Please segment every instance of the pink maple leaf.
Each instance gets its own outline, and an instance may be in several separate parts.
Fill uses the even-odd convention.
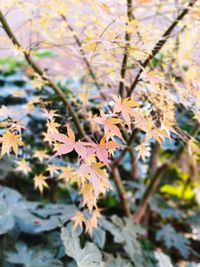
[[[87,147],[89,143],[84,142],[80,141],[75,141],[75,136],[73,131],[68,125],[67,128],[67,135],[56,133],[49,134],[50,137],[55,140],[61,143],[62,143],[53,157],[59,156],[65,154],[67,154],[74,150],[76,151],[78,155],[82,158],[84,158],[87,156],[86,145]]]

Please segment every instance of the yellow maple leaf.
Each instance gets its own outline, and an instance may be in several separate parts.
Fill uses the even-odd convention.
[[[6,131],[0,138],[0,142],[2,143],[1,156],[6,155],[4,154],[9,154],[10,150],[12,149],[17,156],[18,153],[18,147],[19,145],[23,145],[23,142],[20,140],[21,136],[17,134],[13,133],[9,131]]]
[[[91,218],[90,218],[85,222],[86,226],[86,232],[90,233],[88,234],[91,235],[92,235],[92,232],[94,228],[97,228],[98,224],[98,218],[101,216],[100,211],[97,207],[93,212]]]
[[[47,133],[57,133],[58,131],[58,127],[61,125],[59,123],[55,122],[54,118],[53,120],[48,120],[47,123]]]
[[[96,207],[96,197],[94,195],[93,187],[91,183],[88,183],[83,185],[80,191],[80,194],[84,195],[83,196],[83,206],[87,205],[87,206],[91,212],[91,210],[92,210],[95,205]]]
[[[46,154],[46,150],[38,150],[37,152],[36,150],[33,156],[34,158],[38,158],[40,162],[43,162],[45,158],[49,158],[50,157]]]
[[[46,179],[48,179],[47,177],[41,174],[40,175],[36,175],[34,178],[34,182],[35,188],[39,188],[39,190],[42,194],[43,192],[43,190],[45,187],[48,188],[48,183],[47,185]]]
[[[50,177],[53,177],[55,173],[56,175],[58,172],[59,167],[52,164],[49,164],[47,167],[47,171],[49,171],[50,175]]]
[[[57,178],[57,180],[65,180],[63,181],[67,184],[68,183],[72,184],[77,183],[78,186],[81,186],[82,182],[82,180],[80,176],[81,175],[79,175],[73,171],[71,167],[69,166],[65,167],[61,167],[61,169],[60,167],[61,173]]]
[[[71,219],[74,223],[74,229],[77,228],[78,224],[82,229],[82,225],[85,220],[84,215],[79,211],[77,211],[73,217]]]
[[[28,162],[24,159],[20,160],[22,161],[18,161],[16,162],[18,166],[17,165],[16,171],[19,171],[24,173],[27,174],[32,171],[31,170],[31,169]]]

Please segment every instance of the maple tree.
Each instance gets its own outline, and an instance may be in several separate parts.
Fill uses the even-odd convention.
[[[0,21],[1,29],[0,44],[24,60],[23,70],[32,95],[23,107],[23,114],[3,104],[0,109],[2,134],[0,138],[2,158],[9,156],[15,161],[16,171],[32,176],[35,189],[43,193],[51,189],[52,180],[58,184],[62,183],[76,189],[79,197],[77,206],[78,210],[71,219],[74,223],[75,228],[84,226],[86,231],[92,236],[93,229],[97,229],[101,211],[98,204],[112,189],[118,193],[122,214],[140,224],[144,219],[152,196],[159,188],[162,175],[170,169],[174,162],[178,162],[181,155],[188,154],[195,173],[199,174],[199,135],[200,118],[199,39],[200,33],[199,16],[200,4],[198,0],[178,1],[130,0],[125,1],[51,0],[47,6],[46,0],[40,0],[37,6],[33,1],[10,0],[0,3]],[[43,119],[41,135],[31,141],[32,145],[41,142],[40,146],[28,156],[28,139],[29,125],[25,121],[33,115],[36,109]],[[131,203],[134,193],[132,188],[127,190],[126,183],[128,179],[132,182],[142,178],[146,187],[135,211]],[[14,29],[8,15],[16,10],[22,11],[24,20],[18,31]],[[174,142],[179,144],[177,150],[165,158],[161,156],[167,151],[166,146]],[[39,53],[47,48],[53,53],[49,58],[40,58]],[[182,127],[183,116],[190,116],[190,127]],[[75,88],[64,82],[72,77],[78,80]],[[25,92],[16,90],[11,93],[14,98],[22,97]],[[32,167],[35,163],[38,167],[38,171],[34,172]],[[145,168],[145,180],[142,174]],[[23,31],[27,34],[24,38]],[[127,160],[129,165],[125,167]],[[148,9],[152,12],[147,14]]]

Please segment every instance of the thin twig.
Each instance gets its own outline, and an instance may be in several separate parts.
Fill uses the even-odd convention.
[[[160,39],[155,45],[152,51],[143,63],[142,63],[136,76],[128,91],[127,96],[130,97],[135,88],[137,84],[144,69],[144,68],[148,66],[150,62],[161,49],[165,44],[173,31],[179,22],[187,15],[189,11],[194,5],[197,1],[198,0],[191,0],[188,5],[173,22],[169,27],[164,33],[161,37]]]
[[[96,75],[92,68],[92,67],[86,56],[86,55],[82,47],[82,44],[80,40],[76,34],[73,28],[69,23],[67,19],[64,15],[60,16],[62,17],[63,21],[65,21],[69,30],[70,30],[77,45],[79,49],[83,60],[88,70],[90,75],[92,78],[95,85],[98,90],[102,89],[101,88],[99,83],[98,83]]]
[[[88,139],[87,135],[82,127],[78,117],[76,113],[70,103],[67,99],[66,96],[58,86],[48,77],[47,77],[45,73],[37,64],[32,58],[30,54],[23,47],[19,42],[17,38],[14,34],[9,25],[5,17],[1,11],[0,9],[0,21],[2,25],[4,30],[9,38],[13,44],[15,46],[22,51],[27,62],[46,84],[48,84],[57,94],[67,107],[73,119],[75,125],[81,137]]]

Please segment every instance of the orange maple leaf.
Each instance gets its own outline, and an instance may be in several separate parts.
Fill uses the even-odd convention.
[[[121,112],[123,117],[127,124],[130,130],[131,122],[131,117],[134,116],[138,116],[137,112],[134,110],[133,109],[133,108],[138,106],[138,103],[133,100],[134,99],[128,98],[123,99],[119,96],[113,96],[113,98],[116,103],[114,107],[113,113],[119,113]]]
[[[109,150],[113,150],[121,147],[123,146],[114,141],[107,141],[106,143],[106,136],[103,136],[99,144],[93,143],[90,144],[91,148],[88,151],[88,155],[93,154],[95,153],[98,159],[104,163],[106,165],[108,165],[109,161],[108,160]]]
[[[122,121],[118,118],[110,118],[106,117],[106,116],[101,110],[101,116],[96,118],[94,118],[94,121],[98,123],[103,125],[104,127],[104,131],[107,138],[108,140],[111,137],[116,136],[122,139],[123,140],[122,134],[121,133],[119,129],[116,125],[120,123]]]
[[[74,229],[77,228],[78,224],[82,229],[82,225],[85,220],[84,215],[79,211],[77,211],[73,217],[71,219],[74,223]]]

